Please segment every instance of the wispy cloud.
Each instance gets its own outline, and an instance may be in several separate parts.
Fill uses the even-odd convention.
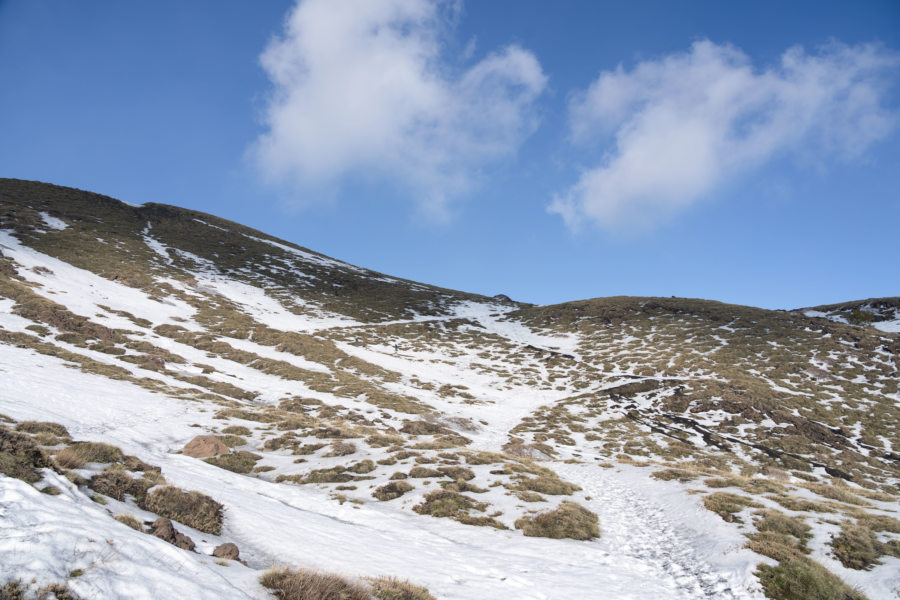
[[[583,171],[577,183],[554,198],[549,210],[562,216],[569,227],[576,229],[588,223],[610,230],[652,228],[707,196],[723,182],[754,170],[775,158],[797,152],[819,160],[852,158],[889,134],[897,124],[897,114],[885,106],[885,93],[899,66],[898,55],[876,45],[847,46],[834,43],[812,54],[797,46],[784,52],[778,65],[756,70],[747,56],[735,47],[699,40],[689,51],[638,64],[634,69],[602,72],[586,91],[573,96],[569,108],[571,141],[576,144],[606,143],[611,147],[601,165]]]
[[[537,125],[534,103],[547,83],[538,60],[530,52],[514,45],[501,48],[466,68],[458,68],[445,56],[444,37],[452,26],[455,4],[433,0],[302,0],[288,14],[284,34],[272,41],[260,59],[275,88],[265,113],[267,129],[250,151],[265,177],[271,182],[306,187],[333,183],[354,174],[387,178],[406,187],[426,213],[439,217],[445,214],[450,200],[472,187],[482,166],[512,154]]]

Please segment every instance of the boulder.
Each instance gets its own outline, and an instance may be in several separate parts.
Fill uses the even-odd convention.
[[[229,449],[220,439],[212,435],[201,435],[196,437],[186,444],[182,451],[183,454],[195,458],[204,458],[216,456],[220,454],[228,453]]]
[[[169,518],[159,518],[151,524],[151,534],[167,542],[185,550],[194,551],[195,545],[191,538],[177,531]]]
[[[224,544],[217,546],[212,553],[214,557],[232,560],[239,560],[239,548],[233,543],[224,543]]]

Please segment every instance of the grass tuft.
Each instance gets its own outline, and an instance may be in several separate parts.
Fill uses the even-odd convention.
[[[48,467],[49,463],[44,454],[35,442],[27,435],[19,433],[0,427],[0,472],[10,477],[17,478],[29,483],[35,483],[41,479],[38,469]]]
[[[758,508],[762,506],[758,503],[746,497],[724,492],[716,492],[703,499],[704,506],[709,510],[719,515],[727,522],[742,522],[741,518],[736,515],[748,507]]]
[[[867,570],[881,563],[880,557],[887,554],[900,557],[900,543],[893,541],[885,543],[879,541],[874,531],[862,524],[846,520],[841,526],[841,533],[831,541],[834,556],[841,562],[844,567],[859,570]]]
[[[760,565],[757,572],[767,597],[776,600],[865,600],[865,596],[851,588],[819,564],[805,557],[793,556],[780,561],[776,566]]]
[[[76,442],[68,447],[73,451],[75,456],[84,463],[102,463],[106,464],[120,462],[124,461],[124,453],[116,446],[100,442]]]
[[[384,485],[377,488],[372,494],[375,498],[381,501],[387,501],[395,499],[414,489],[414,486],[405,481],[392,481]]]
[[[369,591],[365,586],[350,581],[338,575],[305,569],[292,569],[284,567],[271,569],[265,572],[260,578],[260,585],[272,590],[278,600],[371,600]]]
[[[116,516],[115,515],[115,520],[128,526],[135,530],[139,531],[143,531],[143,524],[136,518],[132,515],[128,514],[121,514]]]
[[[254,469],[256,462],[263,458],[259,455],[248,451],[238,451],[205,459],[205,462],[224,469],[237,473],[243,474],[250,473]]]
[[[522,491],[531,491],[543,494],[552,495],[571,495],[573,492],[581,490],[579,486],[562,480],[557,477],[542,474],[537,477],[531,478],[523,478],[516,484],[515,489]]]
[[[69,434],[67,430],[64,426],[57,423],[50,422],[28,421],[23,421],[16,426],[16,430],[22,432],[35,434],[40,433],[49,433],[55,436],[65,438],[70,438]]]
[[[187,492],[174,486],[167,486],[155,489],[147,495],[144,501],[139,503],[139,507],[162,516],[166,517],[203,532],[216,535],[220,534],[223,517],[222,512],[223,506],[208,496],[195,491]]]
[[[146,479],[140,478],[133,478],[125,472],[119,469],[107,469],[92,477],[89,482],[89,487],[99,493],[119,501],[124,501],[126,494],[131,494],[139,503],[145,498],[147,490],[154,484]]]
[[[571,501],[563,501],[556,509],[544,512],[532,517],[523,517],[515,521],[515,527],[522,530],[524,535],[532,537],[544,537],[556,539],[569,538],[577,540],[589,540],[600,536],[600,531],[598,525],[598,515]]]
[[[436,600],[434,596],[425,588],[394,577],[382,576],[368,579],[372,589],[372,593],[377,600]]]

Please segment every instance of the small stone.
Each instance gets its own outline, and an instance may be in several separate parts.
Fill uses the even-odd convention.
[[[218,438],[212,435],[202,435],[196,437],[186,444],[182,451],[184,455],[196,458],[203,458],[212,457],[229,452],[229,448]]]
[[[160,517],[153,522],[151,526],[151,533],[155,536],[166,541],[174,540],[174,535],[175,529],[170,519]]]
[[[176,531],[175,536],[175,541],[173,542],[176,547],[190,551],[195,551],[195,545],[191,538],[181,533]]]
[[[239,548],[233,543],[225,543],[218,546],[213,550],[213,556],[219,558],[231,560],[239,560]]]
[[[191,538],[177,531],[169,518],[158,518],[151,526],[151,534],[179,548],[191,551],[194,551],[195,545]]]

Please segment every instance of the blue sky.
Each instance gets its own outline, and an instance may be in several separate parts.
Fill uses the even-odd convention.
[[[354,7],[341,2],[157,2],[0,0],[0,175],[79,187],[133,202],[164,202],[217,214],[361,266],[446,287],[540,303],[613,295],[677,295],[782,309],[900,293],[900,129],[900,5],[895,2],[587,2],[378,0]]]

